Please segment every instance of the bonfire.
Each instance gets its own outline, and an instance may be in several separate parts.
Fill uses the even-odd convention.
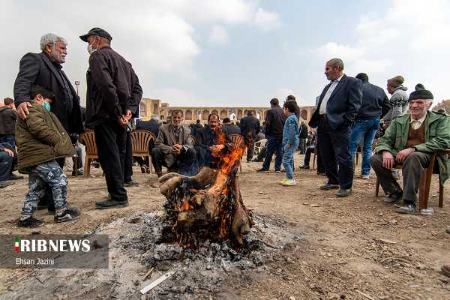
[[[196,247],[203,240],[218,241],[231,240],[237,248],[244,244],[244,235],[248,233],[253,224],[251,213],[244,205],[240,191],[238,177],[238,173],[242,157],[245,151],[245,144],[241,135],[237,135],[232,137],[230,142],[226,143],[224,135],[220,133],[219,145],[212,147],[212,154],[217,160],[218,168],[213,169],[206,167],[202,168],[196,176],[184,176],[177,173],[169,173],[160,178],[160,190],[167,200],[164,206],[166,226],[161,239],[165,242],[171,242],[175,241],[186,247]]]

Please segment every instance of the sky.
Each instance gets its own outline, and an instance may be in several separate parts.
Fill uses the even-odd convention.
[[[410,92],[419,81],[434,93],[436,103],[443,99],[449,99],[450,41],[450,0],[348,0],[344,1],[324,0],[309,1],[305,0],[137,0],[129,1],[107,0],[72,1],[50,0],[0,0],[0,26],[2,34],[0,85],[0,98],[13,97],[13,84],[18,72],[20,59],[27,52],[40,52],[39,41],[43,34],[50,32],[63,36],[68,42],[68,54],[63,68],[71,81],[80,80],[80,100],[85,104],[85,76],[88,65],[87,43],[80,41],[79,35],[86,33],[93,27],[101,27],[113,35],[112,47],[132,64],[138,76],[146,98],[159,99],[173,106],[267,106],[271,98],[276,97],[283,101],[289,93],[295,95],[300,106],[314,105],[316,97],[327,83],[324,71],[326,61],[336,56],[344,60],[346,74],[352,76],[363,71],[368,74],[370,82],[385,88],[387,79],[401,74]]]

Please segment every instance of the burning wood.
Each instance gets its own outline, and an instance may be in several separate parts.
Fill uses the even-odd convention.
[[[242,137],[238,136],[229,144],[213,147],[213,155],[219,159],[219,169],[202,168],[198,174],[190,177],[174,173],[170,173],[160,178],[160,191],[167,199],[165,206],[167,227],[162,238],[165,242],[175,240],[186,246],[196,246],[200,240],[208,239],[213,241],[230,239],[238,246],[243,245],[243,236],[248,233],[253,223],[250,211],[246,209],[241,196],[237,174],[241,158],[244,153],[245,147]]]

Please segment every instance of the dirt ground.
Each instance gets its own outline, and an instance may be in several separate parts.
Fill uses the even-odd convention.
[[[297,187],[282,187],[277,183],[285,175],[272,172],[262,174],[256,172],[261,163],[243,163],[243,169],[240,175],[241,189],[245,205],[257,214],[285,220],[293,230],[302,232],[304,239],[284,252],[283,258],[266,263],[265,272],[248,272],[239,276],[227,278],[221,293],[210,294],[207,298],[248,299],[450,299],[449,279],[440,273],[441,264],[450,263],[450,235],[444,231],[450,224],[450,187],[447,183],[443,210],[437,207],[437,178],[433,178],[429,202],[435,211],[433,216],[409,215],[399,215],[394,212],[394,206],[383,203],[382,197],[375,198],[375,176],[367,181],[355,177],[353,193],[349,198],[339,199],[334,196],[335,191],[321,191],[317,188],[325,181],[325,177],[318,176],[314,170],[296,170]],[[33,230],[22,229],[15,226],[27,188],[27,179],[19,180],[16,184],[0,190],[0,234],[28,234],[34,231],[41,233],[85,233],[124,217],[140,212],[161,212],[164,199],[157,188],[151,187],[156,180],[156,174],[142,174],[136,166],[134,179],[141,184],[137,187],[128,188],[130,206],[122,209],[98,210],[94,209],[94,201],[106,198],[105,183],[100,171],[94,169],[91,178],[69,176],[69,202],[82,210],[82,216],[75,223],[55,224],[52,216],[42,210],[35,215],[46,222],[44,226]],[[28,293],[20,285],[21,280],[34,276],[53,276],[50,270],[12,270],[0,269],[0,297],[24,299]],[[47,286],[45,281],[25,286],[33,290],[33,297],[37,299],[46,292],[59,299],[85,298],[122,298],[117,295],[104,295],[105,289],[99,289],[96,294],[89,296],[77,294],[77,282],[71,281],[71,275],[82,271],[72,270],[66,277],[57,279],[67,285],[73,285],[71,294],[59,295],[57,288]],[[128,265],[142,276],[146,269],[134,261]],[[114,272],[116,261],[110,262],[110,272]],[[296,155],[296,166],[300,166],[302,157]],[[127,284],[124,277],[121,284]],[[115,229],[120,233],[120,227]]]

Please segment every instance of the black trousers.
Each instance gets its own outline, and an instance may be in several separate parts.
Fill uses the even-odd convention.
[[[320,118],[318,128],[318,135],[319,149],[322,161],[325,168],[325,172],[328,179],[328,183],[333,184],[339,184],[341,189],[349,189],[352,187],[353,179],[353,164],[349,149],[351,132],[350,126],[346,126],[333,130],[330,126],[325,116]]]
[[[131,182],[133,173],[132,166],[133,159],[132,154],[132,149],[131,132],[127,130],[126,131],[126,149],[124,163],[124,182]]]
[[[128,201],[127,193],[124,187],[124,164],[126,152],[126,129],[122,127],[116,122],[106,122],[98,125],[94,128],[95,137],[98,151],[99,161],[104,172],[108,191],[111,197],[111,199],[119,201]]]

